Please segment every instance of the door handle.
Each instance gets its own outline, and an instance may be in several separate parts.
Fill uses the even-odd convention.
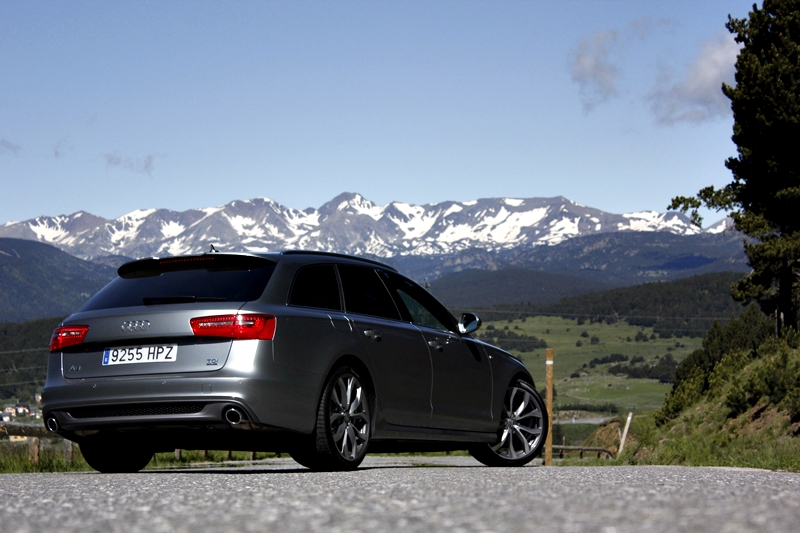
[[[440,341],[442,340],[438,339],[436,339],[428,341],[428,345],[432,348],[436,349],[438,352],[442,352],[444,349],[445,344]]]
[[[380,342],[381,340],[381,333],[378,331],[370,329],[368,329],[363,332],[365,336],[369,337],[373,342]]]

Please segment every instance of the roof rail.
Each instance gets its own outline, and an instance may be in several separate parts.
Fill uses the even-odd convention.
[[[396,268],[381,262],[374,260],[357,256],[339,253],[321,251],[301,250],[285,250],[280,252],[281,254],[288,255],[318,255],[341,258],[355,260],[369,263],[397,272]]]

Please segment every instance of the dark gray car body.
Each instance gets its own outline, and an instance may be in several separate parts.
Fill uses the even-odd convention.
[[[64,437],[78,442],[112,434],[144,441],[157,452],[178,448],[289,451],[296,439],[314,431],[322,388],[332,371],[344,364],[363,369],[373,400],[370,451],[398,451],[463,449],[467,443],[497,442],[504,395],[516,378],[534,383],[523,363],[508,353],[458,331],[445,331],[404,320],[349,312],[346,299],[341,310],[289,305],[289,295],[298,270],[309,265],[335,265],[336,273],[349,264],[398,282],[412,283],[387,265],[342,255],[306,252],[250,254],[276,263],[262,296],[248,302],[195,302],[132,306],[80,311],[67,318],[62,325],[84,325],[90,327],[83,343],[50,353],[43,397],[43,413],[49,425]],[[255,313],[275,316],[275,332],[272,340],[235,340],[197,337],[190,326],[191,318],[232,313]],[[112,347],[166,345],[178,346],[176,362],[102,366],[103,351]],[[233,406],[245,415],[241,424],[231,424],[223,414]]]

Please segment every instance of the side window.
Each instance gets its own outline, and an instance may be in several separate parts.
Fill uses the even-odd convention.
[[[313,265],[300,268],[295,275],[288,301],[289,305],[336,310],[341,310],[341,303],[338,283],[335,270],[333,265]]]
[[[400,320],[400,315],[389,293],[374,268],[349,265],[338,265],[343,288],[346,311],[392,319]]]
[[[397,294],[404,304],[410,314],[412,323],[419,325],[441,330],[448,331],[448,328],[443,324],[429,311],[419,302],[410,295],[401,289],[397,289]]]
[[[456,332],[457,328],[455,320],[446,308],[425,290],[411,281],[393,273],[381,271],[381,275],[386,281],[398,301],[398,305],[403,313],[414,324],[441,330]]]

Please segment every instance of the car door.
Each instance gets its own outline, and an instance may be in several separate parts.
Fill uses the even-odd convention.
[[[497,422],[492,417],[492,378],[490,362],[484,351],[469,336],[457,334],[457,324],[450,313],[426,291],[410,280],[389,272],[382,272],[396,299],[401,310],[420,331],[430,351],[433,375],[431,400],[433,411],[429,426],[434,428],[479,431],[492,431],[497,429]]]
[[[430,356],[422,334],[412,324],[401,322],[399,312],[391,296],[374,268],[361,266],[340,264],[338,267],[344,295],[346,315],[354,324],[357,335],[361,337],[367,348],[374,373],[373,377],[380,409],[385,420],[391,424],[404,426],[427,427],[431,416],[431,391],[432,373]]]
[[[278,314],[275,335],[272,344],[273,362],[292,371],[282,374],[288,378],[271,381],[270,387],[259,396],[264,399],[263,409],[274,407],[273,399],[295,395],[297,400],[283,406],[281,416],[288,418],[307,420],[312,416],[315,420],[318,407],[320,382],[329,368],[330,362],[355,351],[364,351],[360,340],[356,338],[343,312],[338,279],[334,264],[314,264],[300,267],[295,273],[286,302],[286,311]]]

